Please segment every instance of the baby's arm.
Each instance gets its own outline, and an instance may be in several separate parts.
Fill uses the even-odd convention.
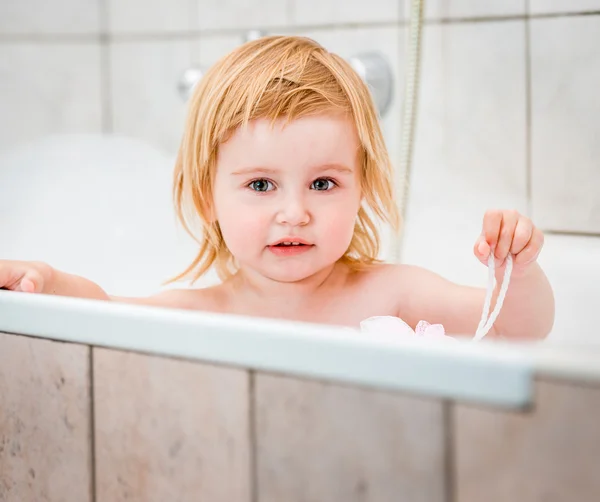
[[[402,283],[402,292],[400,298],[399,316],[413,327],[421,320],[442,324],[449,335],[457,335],[474,336],[481,317],[486,293],[485,289],[459,285],[447,280],[432,272],[418,267],[403,266],[398,268],[397,279]],[[536,263],[524,273],[512,277],[499,317],[487,336],[492,337],[500,335],[505,338],[518,339],[537,339],[546,337],[552,326],[554,315],[554,302],[552,292],[544,273]],[[502,277],[499,269],[497,284],[492,300],[492,309],[495,304]]]
[[[43,294],[90,299],[112,301],[142,305],[179,308],[199,308],[197,299],[197,295],[191,295],[185,290],[168,290],[146,298],[130,298],[109,296],[99,285],[85,278],[60,271],[44,263],[23,261],[8,261],[0,260],[0,289],[5,289],[22,292]]]
[[[0,260],[0,288],[23,292],[104,300],[110,300],[109,296],[96,284],[84,278],[59,271],[44,263],[25,261],[10,261]]]
[[[494,254],[496,265],[496,288],[492,300],[492,309],[495,304],[501,285],[508,255],[513,257],[514,267],[503,306],[490,334],[515,339],[545,338],[551,331],[554,321],[554,295],[548,280],[537,262],[537,258],[543,246],[544,240],[542,232],[527,218],[512,210],[490,210],[484,216],[482,232],[474,247],[475,256],[486,265],[490,256]],[[406,271],[407,278],[403,288],[407,293],[405,318],[408,317],[413,325],[422,319],[432,323],[442,323],[447,332],[455,334],[474,334],[481,318],[486,290],[456,285],[422,269],[408,267]]]
[[[473,336],[476,331],[480,319],[485,297],[485,289],[458,285],[433,272],[416,266],[401,265],[394,267],[397,274],[391,274],[387,277],[401,287],[398,296],[399,306],[398,316],[414,328],[422,320],[435,324],[442,324],[447,334]],[[488,336],[495,334],[493,327]]]

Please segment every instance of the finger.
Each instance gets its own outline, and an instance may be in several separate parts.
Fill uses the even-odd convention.
[[[516,255],[515,260],[515,264],[521,266],[529,264],[536,260],[540,253],[543,246],[544,240],[544,235],[539,229],[535,229],[529,242],[521,252]]]
[[[18,284],[19,277],[15,275],[13,269],[9,266],[4,265],[0,265],[0,288],[9,290],[13,290]]]
[[[36,292],[36,283],[31,279],[27,277],[24,277],[21,281],[19,285],[19,290],[23,292],[32,293]]]
[[[518,222],[519,216],[517,212],[513,211],[505,211],[502,216],[501,228],[498,243],[495,249],[495,257],[502,264],[508,255],[511,248],[514,234]]]
[[[498,210],[490,210],[485,213],[484,217],[483,226],[483,234],[488,245],[493,249],[495,248],[498,242],[500,231],[502,219],[502,211]]]
[[[521,216],[518,221],[514,234],[510,251],[515,256],[521,252],[529,243],[533,235],[534,227],[532,223],[528,218]]]
[[[36,270],[29,270],[23,277],[20,282],[19,286],[19,290],[23,292],[32,293],[38,293],[42,292],[44,283],[41,273]]]
[[[27,271],[24,275],[18,267],[10,266],[5,266],[0,268],[0,288],[20,292],[38,293],[42,292],[44,283],[43,276],[35,269]]]
[[[486,241],[484,236],[482,234],[475,243],[474,248],[474,253],[477,258],[483,263],[487,265],[487,260],[490,254],[491,250],[490,246]]]

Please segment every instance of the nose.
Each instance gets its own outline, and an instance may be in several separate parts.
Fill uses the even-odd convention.
[[[282,198],[280,207],[277,213],[276,220],[278,224],[293,226],[303,226],[309,223],[311,218],[306,202],[301,195],[292,195],[290,194]]]

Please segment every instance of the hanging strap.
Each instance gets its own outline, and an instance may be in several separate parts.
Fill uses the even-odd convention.
[[[500,290],[494,309],[488,318],[493,293],[495,286],[495,263],[493,251],[491,252],[488,261],[488,281],[486,295],[481,320],[479,324],[475,335],[472,341],[478,341],[485,337],[495,322],[499,314],[503,304],[510,281],[513,265],[512,255],[508,254],[506,261],[506,266]]]

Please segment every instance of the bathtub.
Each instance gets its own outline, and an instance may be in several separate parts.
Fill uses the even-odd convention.
[[[162,283],[182,271],[194,258],[197,245],[176,223],[171,200],[171,180],[174,158],[143,142],[123,137],[88,135],[61,135],[25,145],[0,156],[0,235],[10,237],[0,240],[0,257],[7,259],[38,260],[47,262],[60,269],[89,278],[114,295],[131,296],[152,294],[162,288]],[[539,258],[556,292],[556,323],[550,338],[555,341],[600,343],[593,331],[595,310],[600,302],[600,238],[552,235],[547,235],[545,249]],[[426,267],[454,281],[485,288],[487,278],[486,271],[472,255],[472,244],[479,231],[480,218],[457,206],[452,190],[448,190],[449,198],[408,214],[403,256],[406,262]],[[211,285],[217,281],[216,274],[210,273],[195,286]],[[412,200],[427,200],[426,194],[413,193]],[[439,245],[432,241],[432,234],[444,244],[442,253]]]
[[[597,500],[600,489],[596,468],[600,460],[600,352],[599,347],[555,344],[502,344],[495,342],[436,344],[363,336],[354,330],[308,324],[0,291],[0,500],[72,500],[87,502],[194,500],[257,502],[321,500],[378,501],[404,500],[430,502],[484,500],[488,501]]]
[[[0,501],[73,500],[84,502],[195,500],[256,502],[313,500],[442,502],[446,500],[471,501],[599,500],[600,484],[596,467],[600,461],[600,346],[589,343],[600,335],[582,298],[592,301],[595,242],[549,237],[544,264],[557,291],[559,336],[540,343],[464,342],[432,345],[377,336],[367,338],[353,329],[0,291]],[[41,260],[96,281],[113,294],[140,295],[158,291],[163,280],[179,272],[194,255],[195,244],[178,229],[171,211],[170,181],[173,159],[143,143],[123,138],[64,136],[25,146],[0,157],[0,236],[0,257]],[[461,270],[458,246],[451,266],[425,253],[411,255],[415,232],[406,242],[408,259],[427,261],[432,268],[478,283],[482,270],[469,263]],[[585,260],[579,269],[571,267],[576,258]]]

